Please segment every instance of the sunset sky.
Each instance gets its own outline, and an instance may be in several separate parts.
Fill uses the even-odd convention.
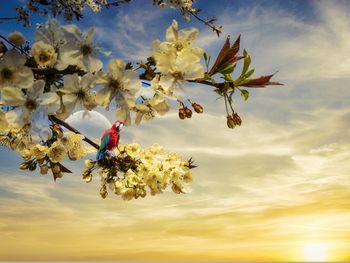
[[[113,52],[113,56],[130,61],[150,56],[152,39],[164,39],[165,31],[175,17],[181,27],[198,27],[201,33],[196,43],[214,57],[220,49],[226,35],[230,34],[232,39],[241,33],[242,46],[249,51],[257,76],[278,72],[273,79],[285,85],[250,91],[250,99],[245,103],[237,94],[235,108],[243,120],[242,126],[232,130],[227,128],[223,102],[217,100],[210,87],[193,85],[187,89],[205,109],[205,113],[184,121],[179,120],[176,109],[165,116],[137,127],[127,127],[122,132],[121,143],[137,142],[146,147],[157,142],[170,151],[175,150],[187,158],[192,156],[198,166],[193,172],[194,181],[185,195],[175,195],[170,190],[160,195],[125,202],[111,193],[104,201],[99,195],[99,179],[87,184],[81,178],[83,161],[66,164],[75,172],[54,183],[51,176],[41,176],[39,172],[24,173],[17,168],[22,158],[2,147],[0,152],[0,261],[41,260],[176,261],[350,261],[350,36],[350,1],[296,1],[198,0],[196,6],[202,9],[202,17],[216,15],[223,28],[223,35],[220,39],[208,28],[193,19],[189,24],[174,10],[156,8],[148,1],[138,1],[92,16],[88,13],[79,25],[83,28],[96,26],[96,41]],[[0,24],[0,34],[5,35],[14,30],[20,30],[32,41],[33,27],[26,31],[13,21]],[[92,129],[82,121],[75,120],[78,129],[86,130],[92,138],[100,138],[107,124],[102,122]],[[98,110],[113,123],[115,114]],[[7,16],[8,7],[1,6],[0,17]],[[36,17],[34,22],[45,21]]]

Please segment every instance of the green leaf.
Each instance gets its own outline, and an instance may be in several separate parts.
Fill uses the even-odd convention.
[[[224,75],[231,74],[233,71],[235,67],[235,65],[234,64],[230,64],[226,66],[221,69],[219,69],[219,72]]]
[[[225,75],[223,75],[225,76],[220,78],[222,78],[226,81],[231,82],[233,81],[232,76],[227,74]]]
[[[207,54],[204,52],[203,56],[206,62],[208,59]]]
[[[256,69],[252,69],[250,70],[242,76],[242,79],[246,79],[253,75],[253,74],[255,70]]]
[[[244,100],[247,101],[249,97],[249,92],[246,90],[241,90],[241,96],[244,97]]]
[[[245,49],[244,49],[243,53],[244,59],[244,63],[242,71],[242,74],[241,75],[245,74],[247,71],[250,65],[251,61],[251,59],[249,55]]]

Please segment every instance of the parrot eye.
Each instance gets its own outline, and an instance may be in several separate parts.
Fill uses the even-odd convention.
[[[124,126],[123,123],[119,123],[119,127],[118,125],[119,129],[120,131],[123,127]]]

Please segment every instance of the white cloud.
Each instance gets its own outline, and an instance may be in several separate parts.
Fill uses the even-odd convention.
[[[250,99],[245,103],[238,97],[235,106],[243,119],[242,127],[231,130],[226,127],[225,115],[222,101],[215,101],[215,94],[207,87],[194,87],[191,93],[205,108],[205,113],[201,115],[194,114],[191,120],[179,121],[176,111],[148,123],[123,129],[121,142],[137,142],[145,147],[157,142],[169,150],[176,150],[188,159],[191,155],[199,167],[193,170],[194,178],[190,195],[177,195],[167,192],[162,195],[129,202],[122,201],[111,193],[105,201],[98,197],[99,182],[96,175],[92,184],[85,184],[80,177],[81,167],[73,167],[75,172],[55,184],[41,177],[31,178],[18,182],[18,177],[11,178],[7,177],[0,182],[0,187],[23,199],[44,200],[34,210],[45,203],[53,204],[53,210],[65,212],[67,228],[70,220],[81,220],[81,228],[94,225],[95,236],[109,235],[107,239],[117,243],[116,235],[131,239],[141,248],[146,239],[149,248],[154,248],[153,238],[168,235],[170,240],[180,238],[187,244],[197,242],[227,249],[250,246],[252,228],[256,231],[256,239],[268,239],[267,233],[281,232],[282,237],[305,229],[335,232],[348,228],[349,186],[349,139],[350,117],[348,84],[350,64],[349,57],[350,29],[346,6],[339,6],[323,1],[314,3],[318,16],[316,21],[306,21],[280,10],[259,8],[239,10],[237,16],[227,15],[220,18],[227,32],[242,33],[243,44],[251,54],[258,73],[264,74],[280,70],[275,78],[285,83],[284,87],[252,91]],[[99,38],[108,40],[120,52],[131,58],[147,54],[146,44],[135,41],[149,32],[145,25],[158,19],[141,12],[139,19],[145,19],[144,23],[132,20],[128,14],[119,14],[123,22],[110,29],[100,28]],[[201,35],[198,43],[206,47],[215,54],[223,41],[210,32]],[[24,201],[17,201],[9,195],[0,199],[5,210],[8,201],[14,208],[9,213],[26,205]],[[206,232],[223,239],[218,243],[211,242]],[[11,157],[2,155],[0,164],[6,166]],[[328,214],[322,219],[318,218],[318,225],[312,225],[318,213]],[[134,32],[130,32],[122,26],[125,22],[134,26]],[[231,235],[237,237],[241,244],[225,242],[232,239]],[[1,219],[0,228],[10,223]],[[280,236],[276,235],[275,242],[283,242]],[[114,116],[114,112],[107,114],[111,121]],[[164,242],[160,248],[170,249]],[[159,236],[151,232],[163,231]],[[52,212],[48,208],[43,214]],[[26,214],[32,211],[27,207]],[[54,219],[49,224],[54,225]]]

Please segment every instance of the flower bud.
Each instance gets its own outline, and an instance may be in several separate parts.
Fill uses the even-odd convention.
[[[24,170],[28,169],[30,164],[29,162],[24,162],[19,165],[19,169]]]
[[[234,129],[236,125],[235,124],[234,120],[233,122],[232,116],[228,115],[227,118],[227,124],[228,128],[233,129]]]
[[[114,182],[114,189],[113,189],[115,194],[119,195],[121,194],[122,186],[123,188],[123,183],[119,180],[118,180]]]
[[[16,149],[18,145],[18,142],[14,141],[13,140],[10,144],[10,148],[13,150],[17,150]]]
[[[30,171],[34,171],[36,169],[37,163],[36,162],[32,162],[28,165],[30,166],[28,167]]]
[[[172,189],[174,193],[179,194],[184,193],[182,189],[183,188],[182,185],[177,184],[173,183],[172,185]]]
[[[196,103],[192,103],[192,107],[193,107],[196,113],[203,113],[203,111],[204,111],[202,106]]]
[[[189,108],[185,107],[185,113],[187,118],[191,118],[192,116],[192,112]]]
[[[77,152],[72,150],[68,152],[68,156],[71,161],[74,161],[78,159]]]
[[[54,174],[59,174],[61,172],[60,165],[56,163],[52,164],[52,165],[51,169]]]
[[[55,124],[54,123],[51,127],[53,131],[57,136],[58,138],[63,139],[64,136],[63,131],[59,125]]]
[[[25,42],[26,41],[22,33],[17,31],[13,32],[8,35],[8,40],[14,44],[14,45],[18,47],[19,46],[23,45]]]
[[[138,189],[137,192],[138,196],[141,196],[142,198],[146,197],[147,193],[145,189]]]
[[[185,108],[179,108],[179,110],[178,114],[180,119],[182,119],[182,120],[186,118],[186,113]]]
[[[105,199],[107,197],[108,193],[105,185],[103,185],[100,189],[100,194],[103,199]]]
[[[92,172],[89,168],[88,170],[85,170],[82,174],[82,176],[86,183],[90,183],[92,180]]]
[[[94,167],[95,163],[93,160],[89,159],[87,161],[86,159],[84,163],[87,168],[90,169],[93,167]]]
[[[90,183],[92,180],[92,173],[89,173],[86,177],[85,175],[85,179],[84,177],[86,183]]]
[[[234,113],[232,116],[232,118],[235,124],[239,126],[241,125],[242,121],[240,117],[237,113]]]
[[[54,176],[54,177],[55,182],[57,178],[62,178],[63,177],[63,173],[60,171],[59,173],[55,173]]]
[[[26,150],[23,150],[22,154],[22,158],[26,161],[30,159],[31,157],[31,151],[28,149],[24,149]]]
[[[43,175],[47,174],[49,169],[50,168],[46,165],[44,165],[40,167],[40,173]]]

